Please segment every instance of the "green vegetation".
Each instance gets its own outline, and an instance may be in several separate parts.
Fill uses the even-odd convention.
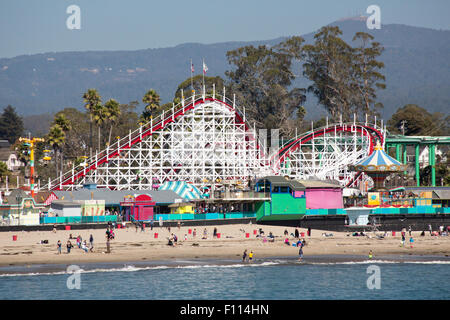
[[[24,131],[22,118],[16,113],[15,109],[9,104],[4,110],[0,117],[0,135],[1,139],[8,140],[13,145],[17,139],[22,135]]]
[[[387,123],[387,129],[392,134],[403,134],[407,136],[435,136],[450,135],[450,117],[438,112],[431,114],[426,109],[414,104],[409,104],[398,109]]]
[[[100,80],[85,84],[85,88],[77,91],[78,97],[75,105],[84,106],[85,112],[72,108],[65,108],[55,114],[49,114],[38,121],[49,124],[44,133],[47,142],[38,146],[36,157],[41,159],[44,148],[51,148],[54,153],[50,162],[37,161],[36,166],[41,179],[53,178],[57,173],[66,171],[83,161],[82,156],[88,156],[115,143],[116,138],[125,136],[142,122],[149,121],[180,102],[183,94],[186,99],[195,90],[196,95],[203,91],[203,81],[208,94],[212,94],[214,84],[216,97],[222,99],[224,87],[230,99],[233,93],[246,111],[247,120],[254,123],[257,128],[273,129],[280,128],[282,138],[290,138],[296,130],[300,132],[311,129],[311,123],[304,118],[314,112],[307,113],[307,105],[314,99],[335,122],[341,117],[345,121],[352,121],[354,113],[361,121],[367,113],[379,116],[383,106],[381,97],[390,89],[384,67],[392,62],[382,58],[386,50],[375,38],[374,34],[358,31],[351,34],[335,25],[324,27],[307,39],[297,36],[270,41],[265,43],[249,44],[231,47],[221,46],[222,54],[225,49],[228,64],[224,72],[226,79],[219,76],[210,77],[199,75],[181,81],[174,92],[162,92],[148,82],[138,89],[129,88],[133,99],[141,99],[145,107],[140,114],[136,109],[140,102],[134,101],[120,105],[121,95],[110,94],[123,88],[116,87],[104,91]],[[387,123],[390,132],[408,135],[449,135],[450,118],[447,114],[431,113],[415,104],[407,104],[396,111]],[[29,159],[24,146],[16,141],[23,133],[23,119],[16,114],[14,107],[8,106],[0,117],[0,137],[14,143],[20,159],[26,165]],[[448,165],[436,170],[445,181],[448,175]],[[325,125],[326,121],[324,117],[313,124],[315,128]],[[103,104],[101,95],[117,97]],[[408,102],[420,103],[411,98]],[[137,71],[127,73],[138,75]]]
[[[230,80],[228,85],[239,101],[246,101],[246,112],[250,121],[255,123],[257,128],[272,129],[279,128],[282,135],[289,136],[295,131],[296,124],[294,119],[296,115],[302,115],[303,111],[299,111],[306,99],[305,94],[306,90],[302,88],[290,88],[295,77],[292,66],[295,61],[300,59],[302,52],[301,44],[305,41],[300,37],[292,37],[272,47],[261,45],[257,47],[251,46],[242,47],[227,53],[227,57],[230,64],[235,67],[232,71],[227,71],[226,75]]]

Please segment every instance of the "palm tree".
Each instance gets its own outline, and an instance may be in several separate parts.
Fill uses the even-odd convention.
[[[150,89],[144,96],[142,100],[146,105],[145,104],[145,109],[142,115],[141,114],[141,119],[145,121],[149,121],[152,117],[154,111],[160,108],[160,97],[154,89]]]
[[[66,118],[65,114],[63,113],[61,113],[56,115],[53,122],[61,127],[64,132],[67,132],[71,130],[72,128],[72,126],[70,120]]]
[[[63,129],[57,124],[54,124],[50,129],[47,135],[47,139],[46,140],[52,148],[54,152],[55,156],[55,162],[57,175],[56,174],[57,177],[59,172],[58,169],[58,162],[56,159],[58,159],[58,155],[61,151],[63,145],[65,141],[65,133]],[[61,170],[62,168],[62,163],[61,165]]]
[[[114,124],[117,122],[120,115],[121,114],[120,105],[116,100],[112,99],[109,99],[105,104],[105,110],[108,122],[110,122],[110,128],[109,132],[108,145],[110,145],[112,129]]]
[[[65,115],[62,113],[56,115],[54,119],[53,124],[59,125],[65,134],[68,132],[72,129],[72,125],[69,119],[67,119]],[[63,170],[64,162],[63,163],[64,153],[64,148],[65,142],[60,148],[60,154],[61,160],[60,158],[61,164],[61,170]]]
[[[92,152],[93,144],[93,134],[92,129],[93,115],[93,111],[96,107],[97,106],[101,104],[101,97],[96,89],[88,89],[88,91],[84,93],[83,98],[85,103],[85,107],[87,110],[90,116],[90,146]]]
[[[100,152],[101,138],[101,125],[105,123],[108,118],[107,112],[106,111],[106,107],[100,104],[97,104],[92,110],[92,118],[93,120],[96,124],[98,128],[98,149]]]

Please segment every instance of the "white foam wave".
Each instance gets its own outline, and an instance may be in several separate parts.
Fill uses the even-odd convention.
[[[327,262],[323,263],[317,262],[308,262],[308,264],[317,265],[357,265],[362,264],[360,265],[369,264],[442,264],[446,265],[450,264],[450,261],[434,260],[436,261],[404,261],[382,260],[365,260],[363,261],[356,261],[334,262]]]
[[[119,268],[99,268],[87,270],[81,269],[76,272],[83,274],[91,273],[112,272],[135,272],[149,270],[177,269],[190,269],[213,268],[229,268],[252,267],[256,267],[276,265],[281,263],[267,261],[269,262],[256,263],[240,264],[216,265],[188,265],[182,266],[178,265],[170,266],[156,266],[138,267],[131,265],[127,265],[123,267]],[[0,277],[29,276],[56,275],[70,274],[65,271],[57,271],[58,272],[35,273],[22,273],[0,274]]]
[[[340,262],[311,262],[307,260],[301,261],[303,262],[283,260],[277,260],[271,261],[249,263],[223,264],[221,265],[216,264],[190,265],[169,265],[155,266],[137,267],[133,265],[128,265],[118,268],[99,268],[87,270],[81,269],[77,271],[82,274],[110,272],[137,272],[149,270],[180,269],[194,269],[217,268],[231,268],[254,267],[261,267],[279,265],[299,264],[304,265],[354,265],[377,264],[423,264],[450,265],[450,261],[446,260],[420,261],[403,261],[381,260],[346,261]],[[60,275],[67,275],[72,274],[65,271],[56,271],[54,272],[43,272],[0,274],[0,277],[31,276]]]

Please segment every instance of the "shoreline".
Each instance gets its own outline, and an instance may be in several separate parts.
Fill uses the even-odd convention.
[[[208,260],[214,262],[227,260],[237,263],[242,261],[243,250],[253,251],[257,261],[279,259],[298,259],[298,247],[284,245],[284,231],[288,230],[289,242],[296,241],[293,235],[295,228],[287,227],[247,224],[233,225],[205,226],[198,227],[196,237],[188,233],[189,228],[192,232],[195,227],[172,227],[170,231],[166,228],[154,228],[153,232],[149,228],[142,232],[133,228],[115,230],[116,238],[111,241],[111,253],[106,253],[105,229],[58,231],[7,232],[0,234],[0,269],[31,268],[46,266],[77,264],[93,265],[97,264],[162,263],[170,264],[185,260],[198,263]],[[405,247],[400,246],[401,236],[397,233],[395,237],[390,234],[384,238],[378,238],[383,232],[369,233],[365,236],[354,237],[345,232],[332,232],[312,229],[312,237],[306,236],[306,229],[298,228],[299,232],[305,233],[306,245],[303,249],[305,261],[313,256],[315,260],[326,259],[343,260],[353,257],[358,260],[368,260],[368,251],[373,250],[375,261],[380,257],[403,259],[410,257],[421,259],[450,260],[450,236],[442,237],[429,236],[419,237],[420,232],[412,232],[415,243],[410,249],[408,232]],[[78,234],[88,241],[91,233],[94,238],[94,252],[85,253],[77,247],[73,248],[71,253],[67,255],[65,245],[71,233],[75,238]],[[275,237],[275,242],[264,242],[262,238],[258,237],[252,232],[263,228],[264,236],[272,232]],[[173,247],[167,245],[167,238],[174,232],[179,238],[179,245]],[[59,239],[63,244],[62,254],[57,254],[56,243]],[[215,226],[221,234],[221,238],[211,238]],[[205,228],[208,234],[207,239],[201,239]],[[48,240],[48,244],[38,244],[42,240]],[[17,235],[17,241],[12,241],[12,235]],[[75,240],[70,240],[76,247]],[[158,232],[158,238],[154,237]]]
[[[395,254],[381,255],[370,260],[365,257],[357,255],[348,255],[341,254],[337,255],[321,255],[307,256],[300,262],[296,257],[286,256],[276,256],[259,258],[252,262],[244,262],[240,259],[226,259],[222,258],[206,259],[187,259],[165,260],[131,261],[106,261],[97,262],[93,261],[75,264],[81,269],[80,273],[111,272],[128,272],[158,269],[188,268],[193,269],[205,267],[216,267],[220,268],[235,267],[261,267],[279,265],[314,265],[318,266],[323,265],[344,265],[359,264],[363,265],[374,264],[450,264],[450,257],[446,257],[430,255],[401,255]],[[67,269],[68,265],[73,265],[73,261],[70,263],[18,265],[0,266],[0,277],[15,276],[27,276],[68,274]]]

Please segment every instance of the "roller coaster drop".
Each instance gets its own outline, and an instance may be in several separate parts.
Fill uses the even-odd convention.
[[[244,187],[253,179],[268,175],[283,175],[298,179],[314,178],[339,180],[342,185],[356,185],[366,178],[362,174],[348,171],[348,165],[355,163],[372,152],[377,139],[383,144],[385,139],[385,129],[374,124],[347,123],[329,124],[322,128],[312,130],[283,143],[281,147],[268,150],[265,137],[247,124],[245,116],[245,109],[240,110],[233,101],[226,98],[224,90],[221,100],[217,99],[214,92],[210,97],[205,94],[192,96],[158,117],[145,124],[102,151],[87,159],[85,163],[73,168],[53,181],[49,181],[46,190],[71,190],[79,188],[87,181],[94,181],[98,186],[113,189],[154,189],[166,181],[180,180],[187,181],[203,189],[215,188],[219,189],[229,184]]]

